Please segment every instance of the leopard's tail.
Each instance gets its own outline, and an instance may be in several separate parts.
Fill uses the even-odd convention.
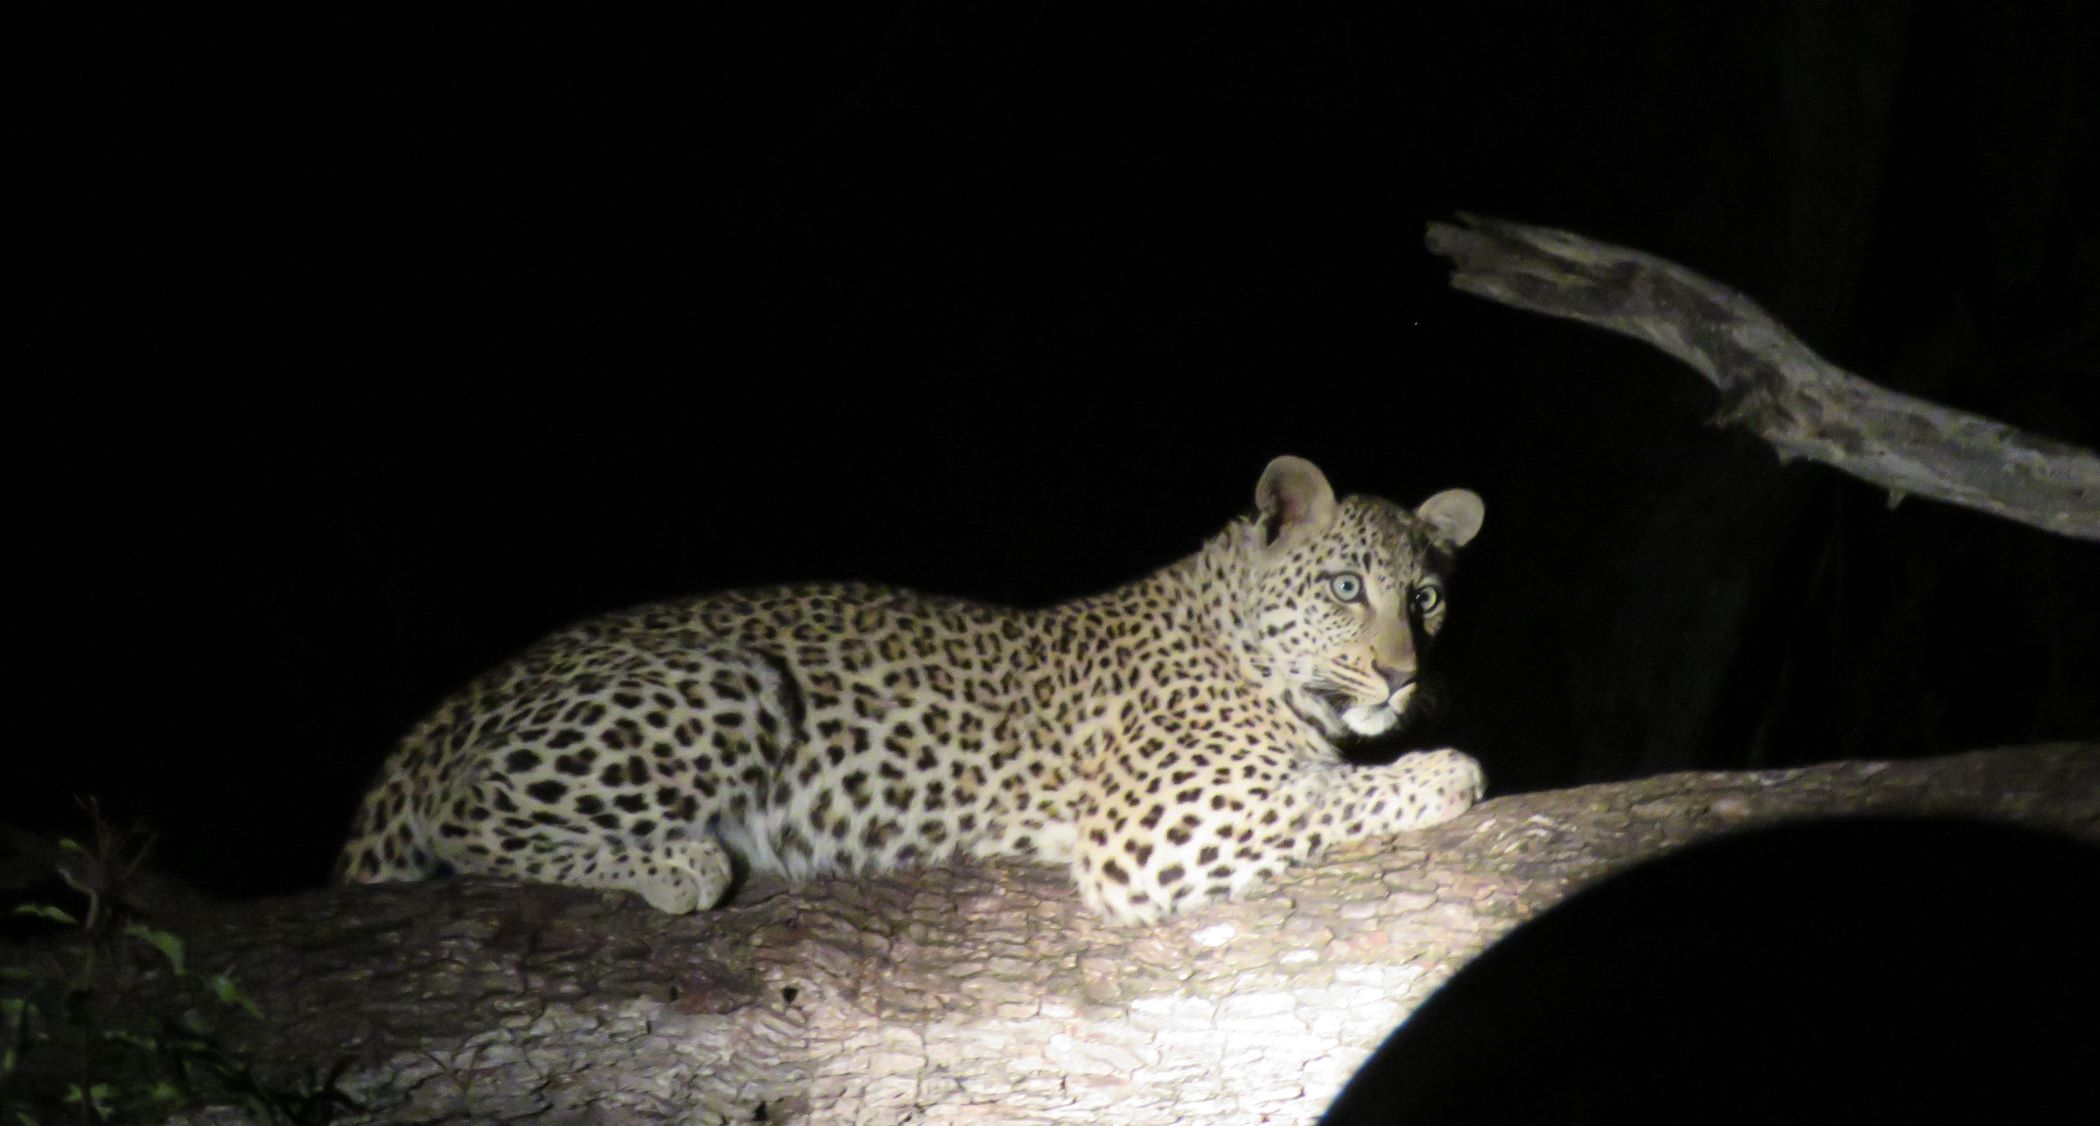
[[[352,832],[335,861],[333,880],[338,883],[373,883],[421,880],[441,873],[443,866],[435,855],[427,823],[411,799],[407,777],[390,761],[381,780],[366,794],[356,818]]]

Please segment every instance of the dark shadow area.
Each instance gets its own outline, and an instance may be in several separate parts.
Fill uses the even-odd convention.
[[[1523,926],[1466,967],[1385,1042],[1322,1121],[1327,1126],[1462,1122],[1725,1122],[2067,1121],[2100,1106],[2100,959],[2095,959],[2094,903],[2100,902],[2100,849],[2012,826],[1960,821],[1865,819],[1806,823],[1749,832],[1693,847],[1608,880]]]

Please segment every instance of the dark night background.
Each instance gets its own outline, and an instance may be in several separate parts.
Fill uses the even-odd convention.
[[[396,736],[445,693],[540,634],[582,616],[657,597],[790,579],[861,578],[1026,605],[1099,591],[1181,557],[1243,508],[1270,456],[1307,455],[1341,488],[1414,500],[1461,483],[1487,497],[1487,527],[1461,569],[1442,659],[1447,706],[1407,740],[1467,746],[1502,793],[1671,771],[1924,754],[2100,733],[2100,548],[1925,501],[1904,502],[1710,424],[1715,396],[1692,372],[1632,342],[1454,295],[1421,245],[1423,223],[1461,209],[1565,227],[1658,253],[1747,291],[1831,359],[1882,383],[2093,448],[2100,445],[2100,177],[2095,12],[2075,3],[1652,3],[1603,6],[1491,3],[1436,8],[884,3],[729,18],[693,10],[435,25],[341,8],[274,27],[96,17],[15,37],[15,268],[8,448],[17,640],[0,821],[77,832],[72,793],[158,826],[162,864],[219,894],[290,890],[320,882],[363,786]]]

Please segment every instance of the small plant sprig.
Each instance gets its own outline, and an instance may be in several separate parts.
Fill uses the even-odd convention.
[[[86,900],[78,915],[54,903],[17,904],[12,913],[78,932],[60,955],[37,966],[0,966],[0,1126],[37,1126],[64,1121],[97,1124],[161,1120],[181,1110],[233,1102],[264,1122],[323,1123],[349,1103],[335,1088],[336,1073],[285,1091],[260,1082],[215,1042],[216,1018],[237,1011],[259,1019],[262,1011],[227,975],[192,972],[181,937],[131,918],[126,893],[139,873],[154,836],[140,824],[119,830],[104,818],[94,798],[79,801],[89,820],[91,845],[61,839],[49,864],[57,876]],[[167,1004],[139,1005],[130,996],[144,979],[164,974],[173,981]]]

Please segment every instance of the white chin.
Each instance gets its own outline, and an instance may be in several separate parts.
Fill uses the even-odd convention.
[[[1344,725],[1355,734],[1368,737],[1382,734],[1392,729],[1399,722],[1399,713],[1385,703],[1376,706],[1348,708],[1341,715]]]

